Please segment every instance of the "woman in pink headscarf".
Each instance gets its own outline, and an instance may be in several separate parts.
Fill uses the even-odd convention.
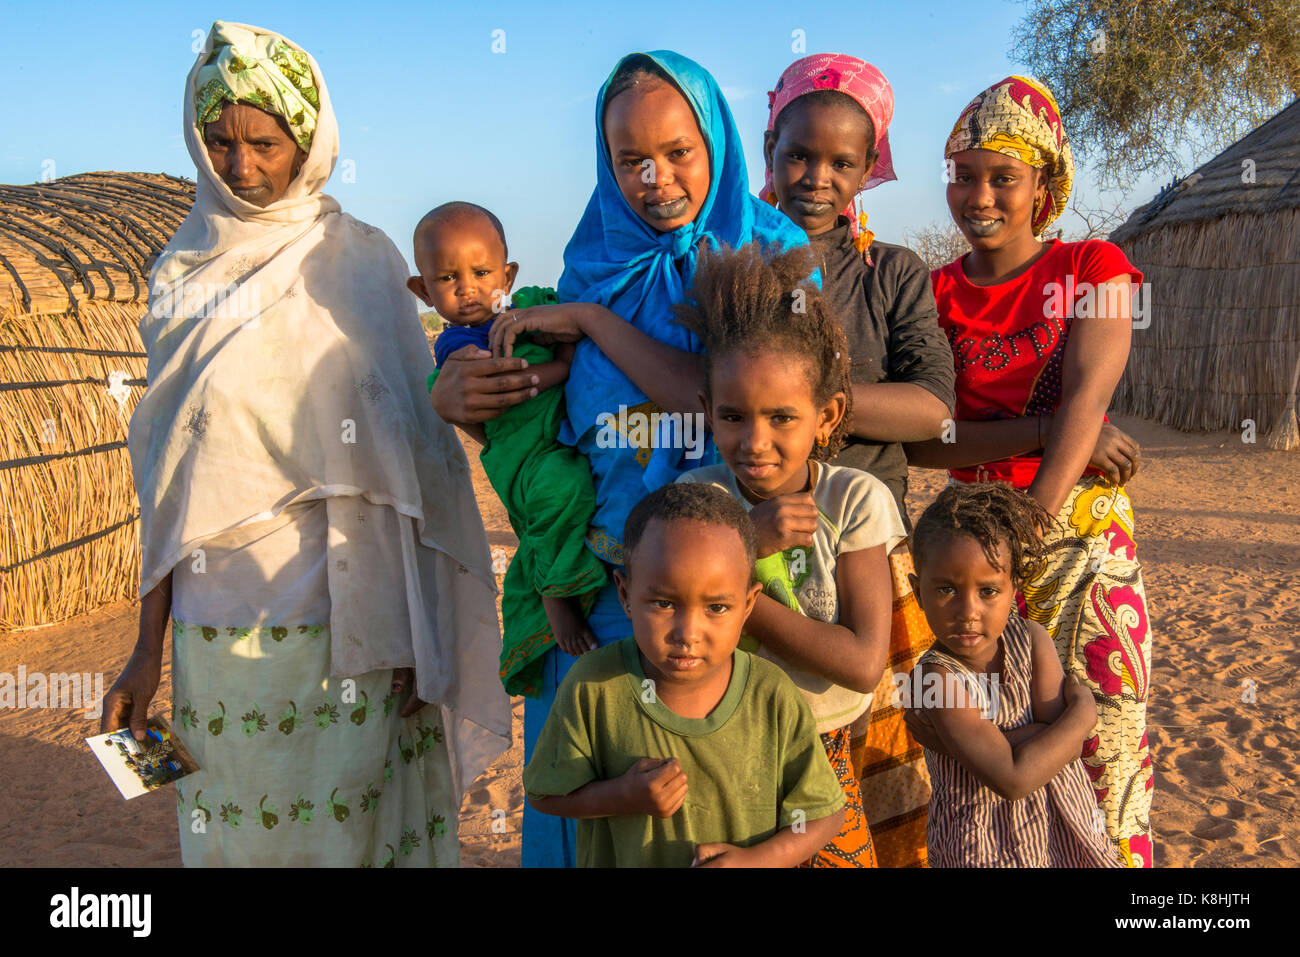
[[[906,524],[907,461],[901,443],[937,438],[954,405],[953,354],[940,328],[927,266],[908,248],[878,242],[853,213],[857,194],[895,178],[887,133],[893,114],[893,91],[881,72],[861,59],[843,54],[815,54],[790,64],[769,94],[770,112],[764,144],[767,178],[762,195],[808,233],[822,275],[824,292],[846,333],[850,350],[854,413],[850,437],[834,463],[870,472],[888,486]],[[851,763],[861,784],[863,809],[870,825],[880,866],[923,866],[926,861],[926,813],[930,785],[919,744],[910,736],[892,699],[896,673],[906,676],[933,639],[907,582],[912,560],[904,544],[889,558],[894,579],[893,623],[888,667],[876,692],[872,708],[851,726]]]

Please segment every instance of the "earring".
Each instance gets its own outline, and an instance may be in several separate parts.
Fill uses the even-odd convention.
[[[817,441],[817,445],[824,448],[828,446],[829,442],[829,436],[818,436]]]
[[[869,248],[874,241],[875,233],[867,228],[868,215],[858,206],[858,232],[853,241],[856,251],[861,255],[868,266],[874,266],[869,253]],[[855,196],[855,207],[859,201]]]

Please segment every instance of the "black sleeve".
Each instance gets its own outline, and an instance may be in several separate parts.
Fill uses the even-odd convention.
[[[885,308],[889,332],[888,355],[888,380],[896,382],[909,382],[925,388],[941,400],[952,413],[955,402],[955,377],[952,351],[948,339],[939,327],[937,310],[929,271],[914,252],[901,246],[890,249],[890,268],[882,276],[882,285],[888,298]]]

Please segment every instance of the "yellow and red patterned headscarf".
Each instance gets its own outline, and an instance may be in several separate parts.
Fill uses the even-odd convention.
[[[1074,160],[1055,99],[1047,88],[1033,79],[1021,76],[1010,76],[994,84],[976,96],[961,113],[945,145],[945,158],[969,149],[987,149],[1018,159],[1033,167],[1048,169],[1047,201],[1036,211],[1031,226],[1036,237],[1064,211],[1074,177]]]

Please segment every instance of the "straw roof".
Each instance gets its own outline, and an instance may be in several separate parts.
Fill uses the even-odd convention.
[[[1113,398],[1115,409],[1153,418],[1183,430],[1238,430],[1246,441],[1267,441],[1273,448],[1300,449],[1295,397],[1300,383],[1300,104],[1300,99],[1133,213],[1110,237],[1145,275],[1148,326],[1135,323],[1129,364]]]
[[[1203,222],[1233,213],[1263,215],[1300,207],[1300,98],[1288,107],[1180,181],[1163,190],[1149,203],[1139,208],[1108,238],[1121,245],[1146,232],[1170,225]]]
[[[146,358],[137,328],[146,304],[148,267],[189,211],[194,195],[194,183],[164,175],[107,172],[84,174],[32,185],[0,186],[0,495],[7,506],[0,531],[0,629],[54,622],[135,593],[139,573],[138,510],[126,447],[127,424],[145,384]]]
[[[106,172],[82,174],[30,185],[0,185],[0,302],[15,299],[26,312],[63,311],[84,300],[143,302],[147,297],[147,275],[151,258],[164,246],[189,211],[194,199],[194,183],[160,174]]]

